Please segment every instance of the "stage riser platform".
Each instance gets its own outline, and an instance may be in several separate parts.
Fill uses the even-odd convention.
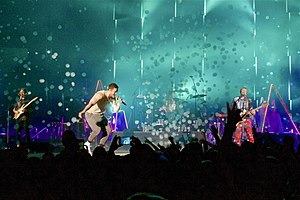
[[[146,139],[150,141],[155,145],[159,144],[166,147],[170,145],[169,138],[171,135],[176,143],[184,144],[188,143],[196,138],[199,140],[206,139],[204,133],[198,132],[180,132],[172,133],[158,132],[128,131],[122,132],[116,132],[111,135],[108,140],[107,144],[107,148],[109,147],[113,137],[116,135],[121,137],[128,136],[133,136],[139,138],[144,143]],[[58,146],[62,146],[61,139],[54,140],[50,136],[42,139],[38,139],[34,138],[32,139],[33,145],[32,147],[34,151],[43,152],[51,146],[57,147]],[[269,133],[269,137],[280,144],[283,144],[285,137],[292,137],[294,140],[294,146],[297,150],[300,140],[300,135],[293,133]],[[7,145],[7,139],[5,133],[0,135],[0,148],[3,149],[7,146],[14,147],[16,142],[15,140],[15,136],[9,136],[9,145]],[[256,133],[255,138],[257,140],[268,135],[264,134],[260,133]],[[130,145],[125,145],[119,148],[121,149],[119,150],[128,152]],[[77,138],[78,140],[85,141],[87,138]],[[100,138],[98,136],[97,141],[99,142]]]

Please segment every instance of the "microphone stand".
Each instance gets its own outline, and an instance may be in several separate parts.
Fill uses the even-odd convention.
[[[7,123],[6,138],[6,142],[8,148],[9,145],[9,135],[10,121],[10,112],[8,108],[7,113]]]
[[[195,111],[195,117],[197,113],[197,100],[196,96],[198,92],[196,86],[193,76],[190,76],[190,77],[192,80],[194,87],[195,94],[194,95],[195,99],[194,97],[195,101],[194,103]]]

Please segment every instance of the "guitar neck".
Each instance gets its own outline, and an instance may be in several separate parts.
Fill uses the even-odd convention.
[[[260,106],[256,108],[251,110],[251,111],[248,112],[255,111],[261,108],[263,106]]]
[[[31,100],[26,104],[25,105],[23,108],[24,109],[30,105],[31,103],[37,99],[37,97],[36,97]]]
[[[262,104],[262,105],[258,107],[253,109],[250,111],[246,112],[246,113],[242,118],[246,117],[247,115],[251,114],[252,111],[255,111],[260,109],[261,108],[266,107],[267,104]]]

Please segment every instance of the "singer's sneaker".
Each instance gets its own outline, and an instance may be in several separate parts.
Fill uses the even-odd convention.
[[[84,144],[84,146],[86,146],[89,154],[92,155],[91,147],[91,143],[88,141],[87,140]]]

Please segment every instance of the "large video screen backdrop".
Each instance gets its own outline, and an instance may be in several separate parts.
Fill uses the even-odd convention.
[[[189,128],[189,124],[198,130],[208,124],[212,115],[226,112],[226,102],[231,102],[233,98],[238,95],[241,87],[246,86],[249,90],[248,96],[254,100],[255,107],[268,97],[270,85],[273,83],[297,123],[299,121],[300,61],[300,5],[298,0],[144,0],[33,0],[17,1],[8,0],[0,2],[0,60],[1,118],[0,125],[2,133],[6,131],[8,118],[12,127],[12,120],[7,116],[12,114],[12,108],[15,102],[19,88],[24,87],[29,91],[29,99],[38,96],[39,100],[35,102],[32,123],[33,127],[50,127],[56,122],[78,123],[77,114],[92,96],[96,89],[97,80],[101,80],[104,88],[111,82],[115,82],[120,86],[119,94],[128,105],[124,107],[130,129],[141,129],[163,123],[166,131],[171,133],[179,127]],[[270,99],[275,101],[283,117],[286,115],[277,95],[273,91]]]

